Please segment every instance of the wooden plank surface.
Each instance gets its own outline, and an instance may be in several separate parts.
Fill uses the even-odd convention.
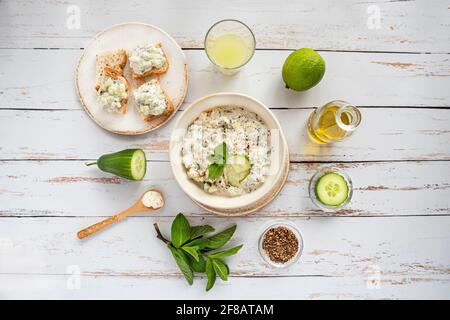
[[[450,18],[448,1],[320,1],[229,1],[209,0],[116,2],[77,0],[71,2],[26,0],[22,1],[2,0],[0,6],[0,230],[0,298],[184,298],[227,299],[259,298],[310,299],[343,298],[367,299],[450,298],[450,90]],[[121,137],[102,130],[91,121],[78,104],[73,77],[76,61],[90,38],[105,27],[125,21],[141,21],[155,24],[169,32],[185,50],[190,66],[190,88],[183,108],[199,97],[218,91],[241,92],[255,97],[273,109],[287,137],[291,154],[291,169],[287,184],[273,203],[251,216],[238,218],[216,217],[198,208],[181,190],[173,179],[167,156],[168,142],[174,121],[156,132],[136,137]],[[230,283],[218,284],[212,293],[204,293],[204,279],[198,279],[192,288],[188,288],[166,248],[155,237],[152,225],[156,221],[167,234],[174,214],[184,211],[193,224],[209,223],[220,229],[237,222],[239,228],[232,244],[245,243],[244,250],[228,260],[232,271]],[[258,48],[252,61],[234,78],[222,76],[212,67],[202,49],[205,31],[217,20],[232,17],[246,21],[255,32]],[[361,107],[364,121],[354,136],[339,144],[323,147],[309,143],[304,126],[312,108],[335,98],[347,100]],[[299,263],[286,270],[272,269],[266,266],[258,255],[257,240],[264,226],[277,219],[287,219],[299,226],[305,241],[304,253]],[[354,197],[348,208],[334,215],[318,211],[308,198],[308,181],[317,169],[326,165],[338,165],[350,174],[354,184]],[[327,64],[327,72],[319,85],[308,92],[300,93],[284,90],[280,72],[282,64],[291,49],[310,47],[320,50]],[[151,185],[161,188],[167,196],[167,207],[153,215],[136,215],[86,241],[79,241],[75,236],[76,231],[126,206]],[[129,147],[143,148],[148,154],[148,174],[143,182],[130,182],[84,166],[84,160]],[[81,21],[80,29],[66,28],[67,18],[79,8]],[[81,272],[81,288],[73,290],[68,286],[72,271]],[[380,25],[374,18],[379,10]],[[159,13],[148,15],[150,9]]]
[[[446,276],[382,276],[379,282],[374,274],[368,273],[367,277],[310,277],[312,276],[267,278],[237,277],[231,277],[227,283],[217,281],[213,290],[205,292],[205,279],[196,278],[194,285],[189,288],[181,277],[120,276],[97,276],[81,275],[78,289],[78,277],[74,280],[73,275],[20,275],[14,274],[0,275],[0,298],[19,299],[33,299],[37,297],[41,299],[176,299],[185,300],[187,294],[192,300],[209,299],[312,299],[438,299],[448,296],[450,278]]]
[[[174,179],[168,162],[149,162],[147,176],[143,182],[132,182],[103,173],[93,167],[87,168],[82,161],[47,161],[43,162],[9,161],[0,163],[2,170],[0,174],[0,217],[9,216],[25,217],[34,216],[107,216],[128,206],[146,190],[152,187],[160,188],[166,195],[166,207],[157,216],[173,216],[180,211],[200,216],[207,216],[206,212],[194,204],[182,191]],[[450,162],[430,161],[432,162],[369,162],[337,164],[349,174],[353,181],[354,195],[351,204],[338,214],[346,216],[379,216],[450,215],[449,178]],[[292,164],[287,183],[279,196],[270,205],[254,214],[256,216],[270,216],[274,217],[291,216],[310,216],[329,215],[317,209],[309,199],[308,184],[313,174],[321,167],[335,164],[300,163]]]
[[[274,269],[266,265],[258,253],[258,238],[267,223],[273,222],[273,218],[243,217],[233,218],[213,217],[189,217],[191,225],[210,224],[221,230],[235,223],[239,226],[229,246],[245,243],[239,254],[227,260],[233,276],[323,276],[332,277],[365,276],[368,271],[375,268],[383,275],[396,275],[413,277],[444,276],[448,279],[450,271],[450,231],[448,227],[450,217],[436,216],[432,217],[410,217],[406,219],[399,217],[368,218],[339,217],[331,218],[327,217],[299,218],[292,220],[298,227],[304,239],[303,253],[299,262],[290,268]],[[94,275],[131,275],[168,276],[181,275],[164,243],[156,238],[153,223],[157,221],[164,235],[170,233],[170,224],[173,218],[137,217],[127,219],[107,230],[83,241],[76,238],[76,231],[98,220],[94,218],[53,218],[1,218],[0,228],[2,240],[0,250],[1,256],[10,257],[0,261],[0,274],[66,274],[68,265],[77,265],[83,274]]]
[[[39,48],[46,47],[79,48],[85,46],[89,39],[102,29],[113,24],[129,21],[140,21],[154,24],[169,32],[183,47],[196,48],[202,47],[205,33],[212,24],[219,20],[231,17],[245,21],[254,30],[258,48],[287,48],[310,47],[329,50],[362,50],[420,52],[450,52],[450,27],[448,11],[448,1],[438,0],[431,2],[425,0],[405,1],[341,1],[337,0],[315,1],[293,1],[289,0],[269,1],[259,0],[247,1],[193,0],[185,1],[181,4],[175,1],[144,1],[125,4],[121,2],[77,0],[69,2],[29,0],[25,1],[3,0],[0,4],[0,46],[11,48]],[[67,20],[76,12],[80,13],[80,28],[67,28]]]
[[[397,54],[375,53],[321,52],[327,68],[324,78],[315,88],[301,93],[285,89],[281,76],[281,68],[290,51],[263,50],[256,52],[251,62],[237,75],[231,78],[220,74],[210,63],[203,50],[185,51],[190,69],[190,84],[185,103],[190,103],[196,99],[211,93],[225,91],[237,92],[251,95],[273,108],[289,108],[314,107],[335,99],[343,99],[360,106],[408,106],[441,107],[450,106],[450,92],[448,86],[450,79],[450,60],[447,54]],[[80,109],[79,100],[75,92],[74,72],[81,50],[9,50],[0,50],[0,97],[2,101],[0,108],[51,109]],[[27,71],[27,77],[16,70],[18,65]]]
[[[288,142],[291,161],[361,161],[412,160],[450,160],[450,110],[403,108],[365,108],[361,110],[363,119],[360,128],[349,138],[337,144],[324,146],[312,143],[307,135],[305,126],[312,109],[272,110],[280,122]],[[178,115],[164,127],[152,133],[133,137],[121,136],[110,133],[97,126],[83,110],[34,111],[24,110],[0,110],[0,136],[9,138],[2,140],[0,147],[0,160],[11,159],[95,159],[102,154],[132,147],[144,148],[149,159],[168,161],[168,150],[171,131]]]

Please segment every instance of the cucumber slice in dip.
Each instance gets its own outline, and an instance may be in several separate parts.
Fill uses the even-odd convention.
[[[244,179],[250,174],[251,166],[250,161],[247,156],[243,155],[238,155],[234,154],[229,156],[227,160],[227,164],[225,165],[224,172],[225,177],[230,184],[235,187],[239,187]]]
[[[319,201],[326,205],[331,206],[338,206],[345,202],[348,197],[348,193],[349,189],[346,180],[342,176],[336,173],[327,173],[320,178],[317,182],[315,189],[316,195]]]
[[[144,151],[140,149],[128,149],[114,153],[102,155],[96,162],[88,163],[88,166],[96,164],[100,170],[131,180],[141,180],[144,178],[146,171],[146,157]]]

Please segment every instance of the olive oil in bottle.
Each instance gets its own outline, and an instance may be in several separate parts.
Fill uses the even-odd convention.
[[[312,141],[321,144],[325,144],[339,141],[350,135],[359,125],[361,120],[361,115],[358,109],[354,106],[342,101],[336,100],[330,102],[314,111],[309,118],[307,125],[308,134]]]

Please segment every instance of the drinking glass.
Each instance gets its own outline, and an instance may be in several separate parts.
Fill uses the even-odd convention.
[[[204,44],[205,50],[207,55],[210,60],[223,74],[230,75],[237,73],[244,65],[248,63],[254,54],[256,42],[254,35],[251,30],[247,25],[240,21],[232,19],[226,19],[215,23],[208,31],[205,37]]]

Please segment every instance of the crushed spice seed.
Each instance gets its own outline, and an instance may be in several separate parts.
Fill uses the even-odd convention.
[[[266,253],[270,260],[276,263],[285,263],[295,257],[298,251],[299,247],[299,242],[297,237],[292,230],[286,227],[280,226],[271,228],[264,233],[262,247]]]

